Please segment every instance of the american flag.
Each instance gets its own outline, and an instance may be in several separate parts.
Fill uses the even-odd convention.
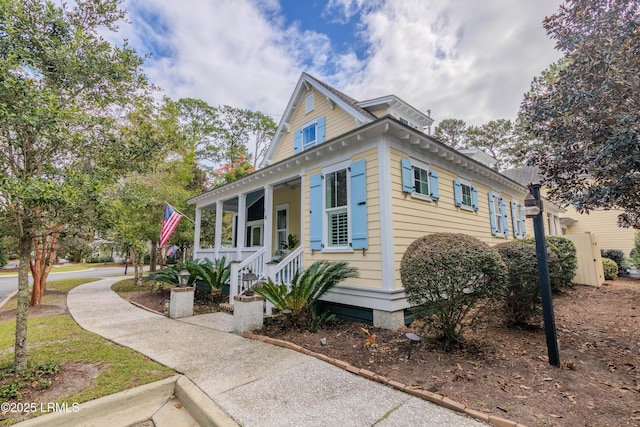
[[[166,205],[161,229],[160,238],[160,247],[164,247],[181,220],[182,216],[175,211],[173,209],[167,202]]]

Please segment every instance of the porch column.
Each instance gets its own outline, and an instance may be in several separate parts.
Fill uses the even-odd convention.
[[[272,218],[273,210],[273,185],[267,185],[264,189],[264,229],[263,244],[266,249],[266,255],[265,260],[267,261],[271,259],[272,253],[272,234],[273,222]]]
[[[223,206],[223,201],[217,201],[216,204],[215,229],[214,258],[219,260],[219,251],[221,247],[222,235],[222,228]]]
[[[303,248],[305,244],[305,233],[304,235],[306,219],[305,212],[305,175],[301,175],[300,178],[300,230],[298,230],[299,234],[299,243]],[[302,268],[305,266],[299,266]]]
[[[237,256],[236,260],[242,260],[242,250],[246,245],[246,194],[243,193],[238,196],[237,230],[236,239]]]
[[[199,257],[198,253],[200,249],[200,243],[201,221],[201,216],[202,208],[197,207],[195,213],[195,217],[194,240],[194,259]]]

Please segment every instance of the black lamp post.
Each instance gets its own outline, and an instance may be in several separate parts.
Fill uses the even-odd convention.
[[[538,262],[538,269],[540,286],[542,301],[546,340],[548,351],[549,364],[560,367],[559,348],[556,332],[555,321],[553,309],[552,296],[546,250],[546,242],[542,215],[543,209],[543,205],[540,199],[540,183],[529,185],[530,193],[524,198],[525,212],[526,218],[533,218],[533,227],[536,246],[536,254]]]

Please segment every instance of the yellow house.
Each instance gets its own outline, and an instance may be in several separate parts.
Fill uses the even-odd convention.
[[[417,238],[433,232],[456,232],[469,234],[491,245],[531,235],[531,224],[524,218],[523,201],[528,191],[524,186],[502,175],[474,157],[478,153],[460,153],[426,134],[433,121],[429,116],[393,95],[359,102],[303,72],[298,82],[266,155],[266,166],[250,175],[190,199],[196,206],[194,257],[216,259],[223,256],[232,261],[230,299],[251,284],[243,281],[249,271],[260,277],[287,282],[296,271],[320,260],[345,260],[358,268],[360,276],[335,287],[323,300],[335,314],[389,328],[404,326],[408,307],[398,268],[407,246]],[[563,210],[548,203],[545,208],[555,222]],[[287,243],[289,234],[300,242],[293,247]],[[223,231],[223,222],[231,225],[231,230]]]

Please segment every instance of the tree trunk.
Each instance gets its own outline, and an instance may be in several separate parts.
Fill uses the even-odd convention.
[[[150,259],[150,266],[149,270],[150,272],[154,272],[156,271],[157,257],[157,242],[152,242],[151,248]]]
[[[40,305],[42,297],[46,288],[46,282],[56,256],[56,247],[59,236],[59,227],[53,230],[50,230],[42,236],[36,236],[33,238],[35,258],[30,263],[33,280],[33,284],[30,305],[35,306]]]
[[[17,372],[27,369],[27,327],[29,304],[29,270],[30,266],[32,242],[32,236],[30,220],[24,218],[19,242],[19,250],[20,262],[18,276],[18,290],[14,357],[15,368]]]

